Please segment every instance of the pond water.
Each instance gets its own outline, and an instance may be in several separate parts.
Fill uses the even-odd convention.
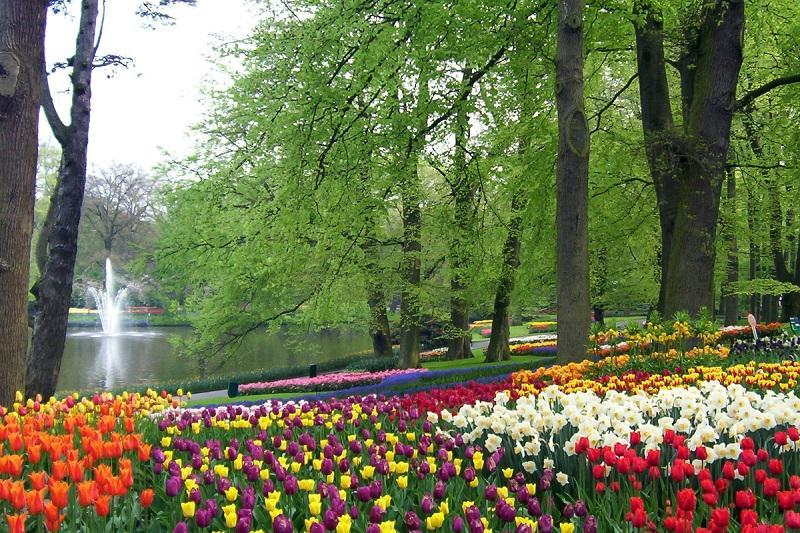
[[[285,336],[265,333],[251,334],[243,343],[236,354],[219,367],[213,362],[208,364],[208,370],[202,370],[199,359],[179,356],[173,341],[189,337],[193,329],[186,327],[164,328],[136,328],[111,336],[104,335],[100,329],[69,329],[58,384],[58,390],[100,390],[132,388],[196,379],[204,374],[225,376],[248,371],[309,364],[343,357],[371,349],[369,335],[343,332],[329,332],[306,335],[300,343]]]

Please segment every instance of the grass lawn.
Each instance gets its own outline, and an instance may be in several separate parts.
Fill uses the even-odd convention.
[[[510,327],[510,338],[526,336],[531,335],[528,331],[527,326],[523,325],[516,325]],[[479,331],[476,330],[472,332],[472,341],[475,342],[483,341],[487,341],[490,339],[488,337],[484,337],[480,335]]]
[[[509,361],[487,364],[483,363],[484,355],[483,350],[473,350],[474,357],[467,359],[448,361],[439,361],[424,363],[422,367],[432,370],[436,370],[458,368],[473,370],[477,368],[486,368],[503,364],[514,363],[534,363],[539,361],[543,358],[537,355],[515,356]],[[275,400],[292,398],[303,395],[303,393],[291,392],[281,393],[257,395],[246,395],[233,398],[223,397],[192,400],[187,403],[187,407],[200,407],[205,405],[214,404],[235,403],[241,401],[256,401]]]

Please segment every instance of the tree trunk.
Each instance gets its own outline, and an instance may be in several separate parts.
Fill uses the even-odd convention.
[[[376,357],[388,357],[392,356],[391,334],[389,321],[386,306],[386,301],[384,292],[380,288],[375,286],[371,283],[372,286],[368,288],[368,302],[370,309],[371,318],[370,327],[370,335],[372,339],[373,352]]]
[[[758,260],[759,250],[755,240],[756,228],[756,216],[757,210],[755,194],[749,190],[747,200],[749,243],[749,252],[748,279],[752,280],[757,278],[758,268]],[[749,307],[748,311],[758,318],[760,312],[758,304],[759,300],[757,294],[751,294],[749,300]]]
[[[676,202],[678,179],[675,172],[674,147],[676,137],[670,100],[669,87],[666,73],[663,43],[663,27],[661,16],[645,1],[637,1],[634,7],[634,13],[639,17],[639,21],[635,26],[637,53],[637,68],[640,92],[641,111],[645,151],[650,172],[654,183],[659,212],[661,236],[661,251],[659,261],[661,273],[657,309],[663,316],[667,274],[677,207]]]
[[[62,146],[63,165],[60,172],[56,200],[54,224],[49,236],[47,262],[38,288],[32,347],[28,362],[26,391],[29,396],[40,392],[45,398],[55,393],[65,341],[78,240],[79,227],[85,186],[90,115],[92,65],[94,60],[96,26],[98,14],[98,0],[83,0],[72,75],[72,99],[70,113],[71,123],[67,128],[62,125],[52,109],[46,109],[51,128]]]
[[[585,359],[590,320],[590,298],[588,242],[588,168],[590,144],[584,104],[583,57],[583,0],[560,0],[559,5],[556,63],[556,101],[558,118],[559,144],[557,167],[557,204],[556,208],[557,254],[558,360],[563,362]]]
[[[401,190],[403,234],[402,250],[403,254],[402,278],[403,286],[401,295],[400,342],[399,368],[415,368],[419,366],[420,354],[420,322],[421,324],[419,297],[421,274],[421,196],[416,157],[410,157],[404,170],[405,180]]]
[[[376,357],[388,357],[392,355],[391,333],[386,304],[386,296],[380,280],[378,264],[375,247],[371,245],[361,246],[366,254],[367,288],[367,301],[370,311],[370,317],[369,332],[372,339],[373,352]]]
[[[509,342],[510,338],[509,315],[509,310],[515,283],[516,272],[519,265],[520,239],[524,201],[521,192],[516,192],[512,198],[511,207],[511,218],[509,222],[509,228],[503,251],[503,263],[494,302],[491,332],[489,344],[485,356],[485,362],[505,361],[510,359]]]
[[[665,315],[670,316],[683,309],[694,316],[703,308],[713,309],[714,273],[716,242],[716,232],[721,190],[730,138],[731,123],[736,101],[735,94],[742,58],[744,11],[744,2],[725,2],[719,0],[713,4],[706,4],[696,46],[696,63],[692,70],[691,105],[687,113],[686,141],[679,154],[681,174],[675,223],[672,239],[664,300]]]
[[[453,231],[449,261],[451,294],[450,301],[450,330],[446,359],[452,360],[472,357],[471,344],[471,332],[469,326],[469,303],[466,298],[465,293],[467,286],[468,272],[471,255],[469,244],[474,234],[474,229],[472,204],[475,191],[475,184],[468,170],[466,160],[466,144],[469,138],[470,128],[465,101],[456,112],[455,123],[454,175],[451,182],[451,192],[454,202],[454,210]],[[468,68],[463,71],[463,78],[468,80],[472,71]]]
[[[735,90],[742,59],[743,2],[718,1],[707,3],[696,36],[688,29],[686,50],[678,65],[681,76],[681,96],[684,127],[682,132],[675,131],[670,105],[663,47],[661,16],[648,0],[637,0],[635,5],[638,72],[646,153],[659,204],[662,248],[661,281],[659,305],[664,316],[672,316],[676,311],[685,310],[695,315],[702,307],[713,309],[713,278],[717,217],[732,117],[735,106]]]
[[[28,291],[38,149],[38,127],[47,4],[46,0],[0,0],[0,364],[4,370],[0,374],[0,404],[8,406],[14,401],[15,392],[23,389],[25,378],[25,363],[28,346]]]
[[[737,238],[735,222],[736,220],[736,181],[735,174],[732,170],[727,177],[727,195],[728,201],[732,204],[730,208],[732,212],[730,226],[727,230],[727,245],[728,252],[726,273],[727,273],[726,281],[729,283],[734,283],[738,281],[739,267],[739,260]],[[728,294],[723,297],[724,311],[724,321],[725,325],[734,325],[738,323],[738,296],[734,294]]]

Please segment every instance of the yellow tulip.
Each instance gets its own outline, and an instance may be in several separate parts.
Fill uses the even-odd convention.
[[[185,518],[189,518],[193,517],[195,513],[196,505],[194,501],[187,502],[181,502],[181,507],[182,513]]]

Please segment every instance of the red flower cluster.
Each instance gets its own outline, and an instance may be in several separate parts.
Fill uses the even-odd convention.
[[[775,433],[770,440],[777,445],[777,451],[770,453],[767,440],[759,447],[752,437],[741,439],[739,454],[735,460],[709,462],[709,451],[701,446],[692,450],[687,446],[686,437],[671,430],[665,430],[663,437],[664,447],[644,451],[638,431],[631,433],[628,443],[592,448],[588,439],[582,436],[575,445],[575,453],[585,456],[598,494],[602,495],[609,487],[614,493],[631,494],[628,500],[629,509],[624,518],[634,527],[655,531],[654,519],[662,521],[665,530],[677,533],[724,533],[733,529],[749,533],[768,533],[800,530],[800,476],[796,475],[798,454],[795,450],[800,434],[797,428],[792,427]],[[642,493],[650,495],[660,493],[668,497],[663,504],[648,499],[649,511]],[[677,505],[673,511],[672,501]]]

